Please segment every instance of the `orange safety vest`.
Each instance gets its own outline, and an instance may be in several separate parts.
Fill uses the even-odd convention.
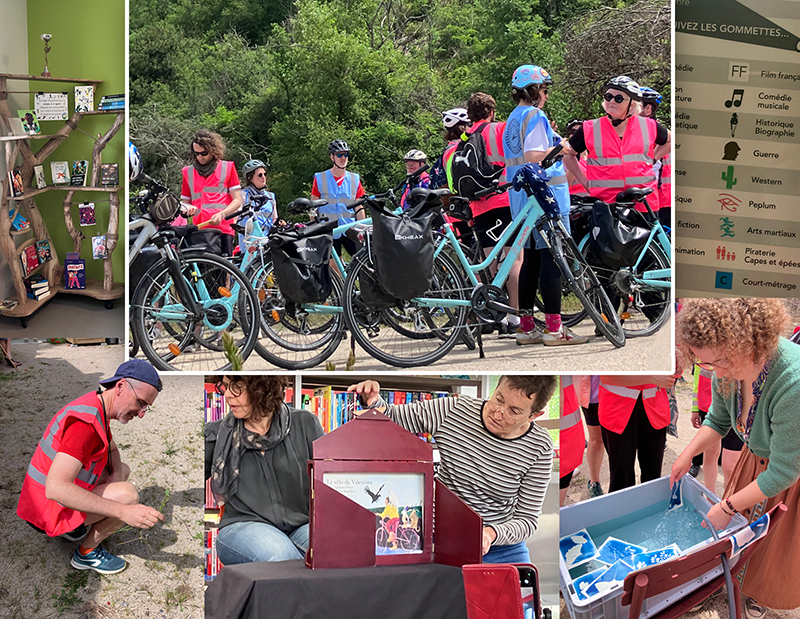
[[[658,189],[659,199],[659,208],[669,208],[672,204],[672,190],[671,177],[672,171],[671,160],[671,156],[667,155],[661,159],[662,163],[660,178],[660,184]]]
[[[192,218],[195,225],[209,221],[217,211],[223,210],[234,200],[230,194],[230,188],[225,185],[228,176],[229,166],[234,166],[233,162],[220,160],[214,173],[207,177],[202,177],[192,165],[184,168],[190,193],[191,204],[202,209]],[[234,231],[228,221],[223,220],[218,226],[209,225],[207,229],[218,229],[226,234],[233,235]]]
[[[66,419],[75,418],[87,423],[91,423],[103,442],[103,448],[92,462],[84,464],[74,481],[76,485],[90,491],[95,488],[107,463],[109,443],[103,417],[102,405],[97,394],[92,392],[68,404],[55,415],[48,426],[34,453],[22,486],[17,511],[18,516],[43,530],[51,537],[60,535],[73,530],[85,521],[86,514],[64,506],[53,500],[47,499],[45,489],[47,475],[60,446]]]
[[[712,401],[712,378],[715,371],[706,369],[696,366],[698,373],[698,378],[697,389],[693,395],[693,408],[700,411],[709,412]]]
[[[585,142],[588,156],[586,174],[589,185],[590,195],[609,203],[613,203],[618,193],[629,187],[650,187],[655,191],[657,187],[657,179],[653,170],[653,156],[656,145],[657,123],[652,119],[640,116],[630,116],[621,141],[608,117],[584,121],[583,126]],[[636,209],[646,213],[646,208],[637,202]],[[657,211],[657,203],[654,199],[655,206],[650,206]]]
[[[666,390],[658,388],[652,384],[641,385],[630,387],[607,385],[601,382],[599,392],[599,400],[598,415],[601,426],[614,433],[621,434],[627,425],[637,400],[641,395],[648,419],[654,429],[661,429],[670,424],[670,408]]]
[[[585,439],[579,399],[577,394],[572,376],[563,374],[560,378],[560,431],[559,435],[560,449],[560,460],[559,464],[560,478],[565,476],[576,469],[582,463],[585,446]]]

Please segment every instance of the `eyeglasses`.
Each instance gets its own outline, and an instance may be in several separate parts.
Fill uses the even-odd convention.
[[[609,102],[613,99],[616,103],[620,104],[629,99],[620,94],[614,95],[607,91],[604,96],[605,101]]]
[[[209,155],[208,151],[196,151],[192,149],[193,156],[198,157],[204,157]]]
[[[335,157],[340,158],[349,158],[349,153],[337,153],[336,152]]]
[[[137,401],[137,405],[140,407],[139,410],[140,412],[149,413],[152,409],[152,405],[151,405],[144,401],[139,398],[137,393],[134,388],[132,383],[126,380],[126,382],[131,389]]]
[[[232,396],[236,397],[241,394],[243,390],[243,386],[238,383],[225,383],[221,381],[215,384],[215,390],[218,395],[224,395],[229,389],[232,395]]]
[[[701,362],[697,362],[697,366],[708,371],[715,371],[716,369],[725,370],[730,369],[732,366],[729,360],[722,360],[713,363]]]
[[[495,410],[501,412],[504,417],[513,421],[519,421],[529,416],[529,414],[524,411],[516,412],[508,410],[504,400],[501,400],[502,396],[497,390],[491,398],[494,402]]]

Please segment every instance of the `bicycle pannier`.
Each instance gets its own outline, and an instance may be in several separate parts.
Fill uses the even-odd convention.
[[[368,264],[359,271],[359,287],[361,299],[370,310],[375,311],[386,309],[395,305],[398,301],[383,289],[378,280],[374,269],[370,268]]]
[[[590,239],[591,247],[594,254],[605,267],[617,269],[634,265],[646,243],[650,232],[646,222],[640,213],[632,209],[617,209],[612,213],[610,206],[602,201],[596,201],[593,207],[591,218]]]
[[[297,234],[289,233],[274,233],[270,236],[269,245],[275,274],[280,291],[287,300],[297,304],[322,302],[331,294],[332,286],[329,263],[333,241],[332,236],[328,234],[297,238]]]
[[[372,252],[378,280],[384,290],[395,298],[409,300],[426,292],[432,283],[434,247],[432,221],[437,211],[427,211],[415,217],[411,217],[407,211],[398,215],[374,208],[370,204],[373,220],[373,241]]]
[[[504,166],[492,164],[487,155],[485,142],[481,134],[482,126],[469,133],[465,133],[459,141],[449,163],[450,167],[449,174],[451,182],[451,188],[456,194],[470,199],[474,198],[476,192],[493,187],[493,181],[498,180],[503,171]]]

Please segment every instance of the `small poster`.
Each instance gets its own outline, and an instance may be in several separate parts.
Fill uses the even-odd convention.
[[[67,93],[37,93],[34,98],[35,106],[35,113],[39,121],[52,120],[68,120],[68,98]]]
[[[93,259],[104,259],[108,257],[108,254],[106,244],[106,235],[100,235],[98,236],[92,236],[92,251]]]
[[[91,86],[75,86],[74,90],[75,98],[75,112],[91,112],[94,108],[94,87],[90,85]]]
[[[422,553],[423,537],[422,531],[424,496],[424,474],[416,473],[340,472],[326,472],[323,476],[324,483],[376,515],[376,555],[405,554]]]
[[[90,226],[96,224],[95,209],[95,203],[87,202],[79,205],[79,210],[80,226]]]
[[[18,116],[22,123],[23,132],[28,135],[37,135],[41,133],[41,129],[35,112],[34,110],[18,110]]]

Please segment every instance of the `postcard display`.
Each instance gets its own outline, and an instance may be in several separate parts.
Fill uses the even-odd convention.
[[[800,284],[800,175],[797,171],[800,161],[800,28],[796,9],[776,0],[743,1],[729,0],[681,0],[676,3],[676,37],[675,128],[675,179],[677,296],[746,296],[797,297]]]
[[[403,429],[381,413],[372,409],[313,442],[313,459],[309,461],[310,493],[310,542],[305,563],[312,568],[341,568],[420,563],[435,563],[457,566],[482,562],[482,518],[434,477],[433,450],[429,444]],[[436,526],[434,546],[434,511]]]

